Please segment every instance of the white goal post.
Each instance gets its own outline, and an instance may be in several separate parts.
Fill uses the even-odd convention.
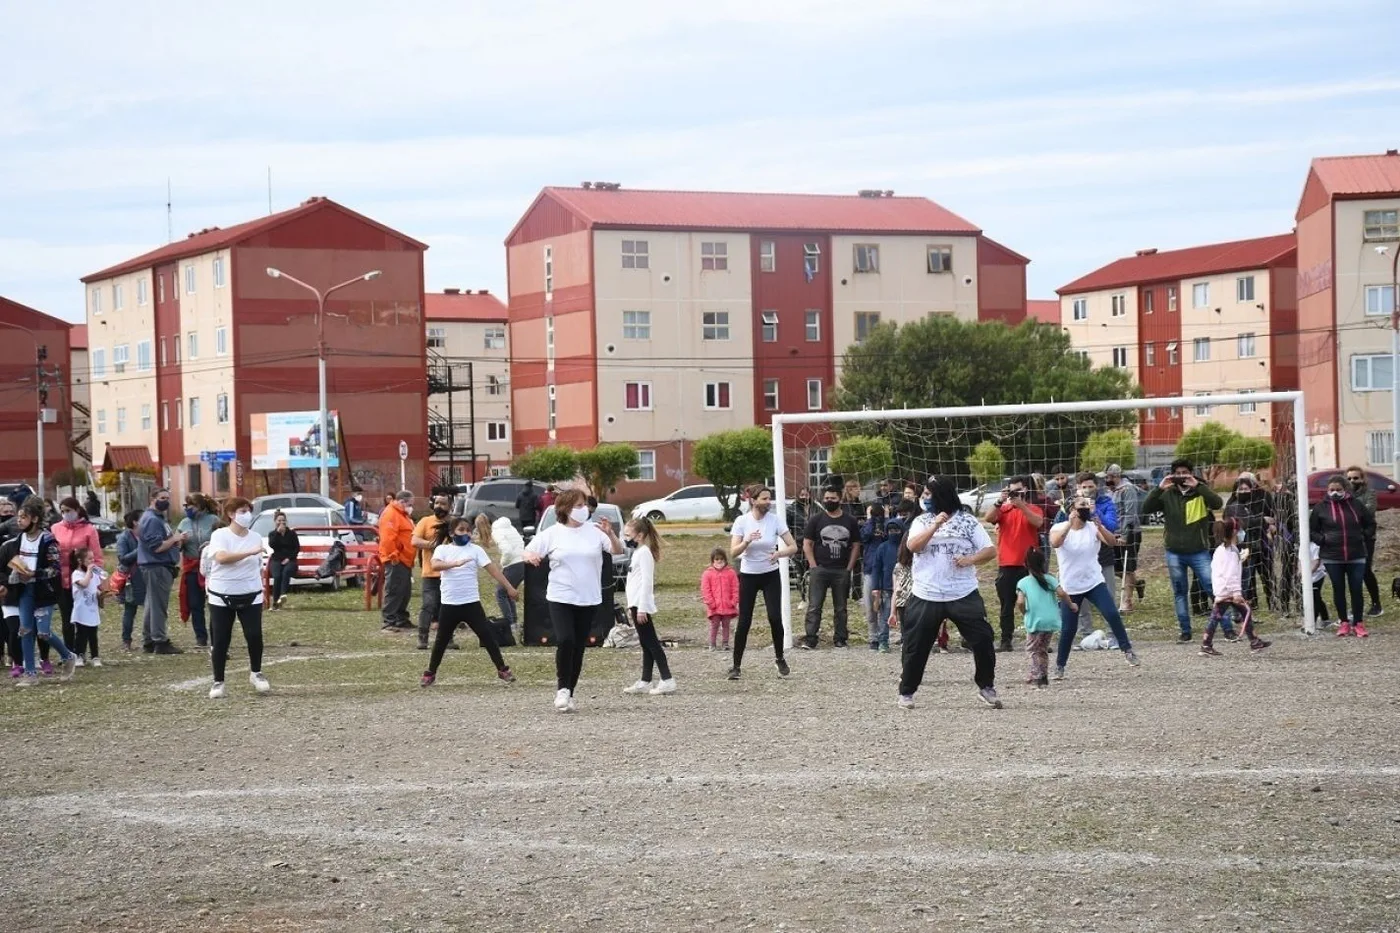
[[[961,419],[1047,415],[1152,409],[1182,409],[1203,404],[1203,398],[1174,397],[1116,400],[914,409],[808,412],[774,415],[771,424],[775,508],[785,510],[788,504],[784,431],[796,425],[886,421],[909,421],[917,419]],[[1300,590],[1304,630],[1309,636],[1316,633],[1309,549],[1309,531],[1308,472],[1304,397],[1301,390],[1210,395],[1208,402],[1211,406],[1242,405],[1260,403],[1279,403],[1291,405],[1294,454],[1295,493],[1298,505],[1298,568],[1302,583]],[[782,583],[782,613],[786,647],[793,646],[792,600],[790,578],[790,557],[780,560]],[[794,537],[800,536],[800,529],[793,529]]]

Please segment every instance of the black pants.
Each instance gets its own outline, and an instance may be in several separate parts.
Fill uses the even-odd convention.
[[[556,664],[557,688],[574,691],[580,677],[584,655],[594,619],[599,609],[599,605],[583,606],[550,601],[548,605],[556,644]]]
[[[100,657],[98,641],[98,626],[74,625],[75,630],[73,640],[69,642],[65,637],[65,643],[76,655],[85,656],[90,659]]]
[[[248,650],[250,672],[260,672],[263,650],[262,615],[263,605],[253,604],[236,608],[211,604],[209,608],[211,635],[211,658],[214,681],[221,683],[225,680],[225,672],[235,619],[240,623]]]
[[[1025,566],[1001,566],[998,571],[996,586],[1000,612],[999,619],[1001,640],[1008,643],[1012,641],[1015,625],[1015,612],[1018,593],[1017,584],[1029,574]]]
[[[438,626],[432,649],[428,670],[435,675],[444,653],[459,625],[465,624],[478,637],[481,647],[485,650],[498,671],[503,671],[508,669],[480,601],[461,604],[442,604],[439,609]],[[428,582],[438,582],[429,578]]]
[[[851,572],[844,567],[828,568],[817,566],[812,568],[808,576],[809,583],[808,604],[805,619],[805,642],[811,648],[817,647],[822,613],[828,592],[832,595],[834,618],[834,645],[845,645],[848,640],[848,606],[852,593]]]
[[[671,673],[665,651],[655,630],[654,616],[649,615],[646,622],[638,621],[636,608],[630,608],[629,615],[638,635],[643,657],[642,680],[648,682],[652,680],[654,667],[659,670],[661,680],[671,680]]]
[[[12,666],[22,665],[22,648],[19,633],[20,618],[16,615],[5,619],[5,638],[8,652]]]
[[[61,620],[61,631],[64,644],[77,653],[77,649],[72,647],[77,638],[76,627],[72,621],[73,599],[71,589],[63,588],[58,591],[57,607]],[[47,661],[49,654],[48,643],[44,643],[42,650],[42,657]]]
[[[1374,561],[1376,549],[1375,539],[1371,539],[1366,542],[1367,550],[1367,556],[1363,581],[1370,597],[1370,605],[1375,606],[1380,606],[1380,594],[1377,576],[1374,571]]]
[[[1316,621],[1328,621],[1329,615],[1327,606],[1323,591],[1323,585],[1326,578],[1325,577],[1314,582],[1312,585],[1314,600],[1314,612]]]
[[[420,644],[426,644],[432,623],[438,621],[440,631],[442,626],[441,615],[442,611],[440,578],[424,576],[421,580],[421,586],[420,609],[418,619],[418,637]]]
[[[986,618],[985,605],[979,592],[975,592],[956,600],[942,602],[926,601],[910,595],[903,616],[913,621],[912,630],[906,629],[902,645],[902,672],[899,688],[900,695],[912,696],[921,685],[929,655],[943,622],[950,621],[955,625],[974,657],[974,681],[979,688],[994,687],[996,660],[993,631]]]
[[[409,567],[396,561],[391,561],[383,565],[384,577],[383,604],[381,609],[382,625],[387,628],[394,627],[406,628],[411,624],[408,610],[412,586],[412,572]]]
[[[780,571],[776,569],[763,574],[739,573],[739,613],[733,648],[733,667],[740,668],[753,616],[757,595],[762,592],[772,637],[775,658],[782,659],[784,651],[784,635],[781,616],[782,583]]]
[[[1363,582],[1365,570],[1364,563],[1358,562],[1324,562],[1325,571],[1332,585],[1339,623],[1362,624],[1364,615],[1363,592]]]

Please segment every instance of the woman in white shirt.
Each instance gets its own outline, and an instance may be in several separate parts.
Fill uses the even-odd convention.
[[[471,541],[472,523],[463,516],[451,520],[451,541],[437,546],[431,554],[430,568],[439,574],[441,589],[441,605],[437,630],[427,670],[423,673],[420,685],[427,688],[435,683],[437,670],[458,626],[464,623],[474,632],[496,668],[498,678],[507,683],[514,682],[516,678],[507,666],[480,602],[478,570],[484,569],[513,601],[518,594],[484,549]]]
[[[981,701],[994,708],[1003,708],[994,686],[996,660],[993,631],[987,619],[985,605],[978,589],[977,566],[996,558],[996,548],[980,521],[960,503],[954,483],[946,477],[928,476],[921,501],[923,512],[911,522],[905,541],[912,554],[912,591],[901,617],[904,623],[902,668],[898,701],[900,708],[913,708],[913,696],[921,684],[928,658],[943,622],[953,622],[974,656],[974,679]]]
[[[676,683],[672,676],[664,649],[655,630],[654,619],[656,608],[654,593],[655,565],[660,556],[661,546],[659,535],[653,523],[645,517],[639,516],[627,523],[623,530],[627,542],[635,545],[626,581],[626,601],[642,650],[643,665],[641,679],[622,691],[628,694],[664,695],[676,692]],[[653,667],[659,671],[661,681],[652,687]]]
[[[201,559],[210,611],[211,657],[214,681],[209,693],[211,700],[225,697],[225,671],[235,618],[242,628],[249,655],[250,683],[258,693],[267,693],[271,686],[261,672],[263,645],[262,621],[263,595],[262,561],[264,550],[263,537],[249,530],[253,517],[250,500],[234,496],[225,502],[223,513],[227,525],[212,532]]]
[[[534,567],[549,559],[549,577],[546,594],[556,645],[557,690],[554,704],[559,713],[576,711],[575,693],[589,634],[602,600],[602,572],[604,555],[622,553],[623,546],[606,519],[600,518],[596,523],[588,523],[589,514],[584,494],[576,489],[559,493],[553,504],[558,522],[534,537],[525,551],[524,560]]]
[[[1117,546],[1115,535],[1105,527],[1095,509],[1094,500],[1080,496],[1065,511],[1069,520],[1055,524],[1050,530],[1049,543],[1055,550],[1060,584],[1070,598],[1069,605],[1061,604],[1061,628],[1057,652],[1056,669],[1052,679],[1062,680],[1077,631],[1081,606],[1086,601],[1092,604],[1106,620],[1128,663],[1136,667],[1140,662],[1132,649],[1112,592],[1106,584],[1099,558],[1100,543],[1110,548]]]
[[[522,584],[525,572],[524,553],[525,543],[522,536],[508,517],[502,516],[493,523],[483,514],[477,517],[476,523],[477,543],[487,550],[494,545],[498,550],[500,567],[510,586],[518,589]],[[498,584],[494,593],[501,615],[513,628],[517,620],[515,600],[508,598],[506,588]]]
[[[798,548],[779,510],[773,509],[773,491],[765,487],[756,487],[749,491],[750,510],[736,519],[731,529],[731,558],[739,561],[739,616],[734,636],[733,665],[727,675],[729,680],[738,680],[758,593],[762,593],[773,642],[775,664],[781,676],[787,676],[791,671],[784,657],[785,637],[781,614],[782,582],[777,560],[795,554]]]

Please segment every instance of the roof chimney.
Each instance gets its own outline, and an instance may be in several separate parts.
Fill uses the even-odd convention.
[[[483,295],[490,295],[489,290],[485,289],[480,289],[476,294]]]
[[[1400,155],[1400,150],[1394,149],[1389,149],[1385,152],[1387,156],[1395,156]]]
[[[460,288],[443,288],[443,294],[448,295],[458,295],[462,292]]]
[[[1147,248],[1145,249],[1141,249],[1136,251],[1135,255],[1139,257],[1148,256],[1157,254],[1158,250],[1157,248]]]
[[[591,189],[594,184],[590,181],[584,181],[581,183],[581,187],[586,190]]]

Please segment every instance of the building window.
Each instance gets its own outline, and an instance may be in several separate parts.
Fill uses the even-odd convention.
[[[1075,356],[1086,364],[1090,364],[1090,358],[1089,351],[1084,349],[1070,349],[1069,353]]]
[[[710,312],[702,312],[702,339],[708,341],[726,341],[730,340],[729,311],[712,311]]]
[[[487,380],[487,394],[491,396],[499,396],[504,394],[504,385],[499,377],[494,375],[488,375]]]
[[[169,402],[161,402],[162,422],[162,431],[168,431],[170,427],[169,414]]]
[[[766,273],[771,273],[776,271],[776,242],[771,240],[762,240],[760,243],[760,271]]]
[[[1197,338],[1193,340],[1193,362],[1205,362],[1211,359],[1211,338]]]
[[[508,422],[502,421],[491,421],[487,423],[487,442],[505,442],[509,440],[508,435]]]
[[[165,300],[165,278],[163,274],[157,275],[158,295],[158,302],[162,304]]]
[[[1178,294],[1176,286],[1167,286],[1168,312],[1176,312],[1178,309]]]
[[[731,410],[731,382],[707,382],[705,386],[704,407],[708,410]]]
[[[931,274],[952,273],[952,248],[948,246],[929,246],[927,250],[927,271]]]
[[[820,244],[815,242],[811,242],[804,245],[804,270],[806,277],[809,282],[820,272],[820,257],[821,253]]]
[[[1084,321],[1088,319],[1087,302],[1087,298],[1075,298],[1072,304],[1072,321]]]
[[[649,269],[648,241],[643,240],[622,240],[622,269]]]
[[[90,294],[90,301],[91,311],[94,315],[98,315],[102,314],[101,290],[97,288],[93,288]]]
[[[113,310],[118,311],[122,310],[124,306],[124,289],[121,283],[114,283],[112,287],[113,297]]]
[[[854,273],[879,273],[879,247],[875,244],[854,244]]]
[[[1392,366],[1392,354],[1374,354],[1352,356],[1352,388],[1356,391],[1390,391],[1393,385]]]
[[[197,333],[192,331],[187,334],[187,343],[188,347],[187,358],[193,360],[198,358],[198,338]]]
[[[1195,414],[1199,416],[1206,416],[1210,414],[1211,408],[1210,404],[1202,404],[1198,403],[1195,407]],[[1196,392],[1194,397],[1201,398],[1209,398],[1211,393],[1207,392]]]
[[[1400,212],[1395,209],[1365,210],[1363,222],[1363,236],[1366,241],[1393,240],[1400,239]]]
[[[1247,302],[1255,300],[1255,277],[1251,275],[1238,277],[1236,281],[1237,291],[1236,302]]]
[[[1149,367],[1155,365],[1155,343],[1149,342],[1144,345],[1144,365]]]
[[[178,365],[180,363],[181,351],[181,340],[177,335],[171,338],[171,344],[173,356],[173,363]]]
[[[1126,294],[1116,294],[1111,297],[1111,317],[1121,317],[1126,316],[1127,312],[1126,299]]]
[[[808,452],[808,467],[807,484],[810,489],[820,489],[825,482],[830,472],[829,463],[832,449],[824,447],[822,448],[811,448]]]
[[[106,409],[100,409],[96,411],[96,433],[99,435],[105,435],[107,428],[106,422],[107,420]]]
[[[199,426],[200,422],[200,399],[192,396],[189,400],[189,425],[191,428]]]
[[[446,339],[445,327],[429,327],[427,330],[427,348],[432,349],[440,349],[445,347]]]
[[[820,379],[808,379],[806,384],[807,390],[807,406],[809,410],[820,410],[822,407],[822,384]]]
[[[777,342],[778,334],[778,313],[770,310],[761,312],[761,341],[767,343],[773,343]]]
[[[192,264],[188,264],[184,266],[185,290],[187,294],[193,294],[196,290],[197,279],[196,276],[196,267]]]
[[[821,331],[820,320],[821,314],[820,310],[810,309],[805,312],[805,338],[807,342],[819,342],[821,338]]]
[[[1154,292],[1150,289],[1142,292],[1142,309],[1144,314],[1151,314],[1155,311],[1154,304]]]
[[[213,283],[215,288],[221,288],[225,286],[224,260],[222,256],[216,256],[212,262],[212,271]]]
[[[1379,285],[1365,287],[1365,316],[1389,316],[1395,310],[1394,293],[1393,285]]]
[[[879,312],[855,312],[854,318],[855,324],[855,342],[860,343],[867,339],[875,327],[879,324],[880,316]]]
[[[552,245],[545,245],[543,251],[544,291],[547,297],[552,295],[554,274]]]
[[[112,358],[114,372],[119,374],[124,372],[129,361],[129,345],[117,345],[113,347],[113,360]]]
[[[1252,333],[1246,333],[1237,336],[1237,354],[1239,358],[1243,359],[1256,357],[1256,334]]]
[[[506,331],[504,326],[489,326],[484,329],[484,348],[488,350],[504,350],[506,347]]]
[[[775,379],[765,379],[763,383],[763,396],[764,410],[774,412],[779,410],[779,380]]]
[[[1166,349],[1168,354],[1168,365],[1174,366],[1178,365],[1179,361],[1178,344],[1175,342],[1171,342],[1166,345]]]
[[[1125,345],[1112,348],[1112,365],[1117,368],[1126,368],[1128,365],[1128,349]]]
[[[1387,465],[1394,462],[1395,436],[1393,430],[1366,432],[1367,462],[1372,465]]]
[[[656,481],[656,452],[652,450],[641,450],[637,451],[638,459],[638,470],[637,481],[652,482]]]
[[[648,382],[626,382],[625,387],[625,409],[631,411],[652,411],[652,384]]]
[[[1252,402],[1241,403],[1237,406],[1239,414],[1254,414],[1256,411],[1256,403]],[[1241,389],[1240,394],[1250,395],[1254,394],[1254,390],[1250,389]]]
[[[137,371],[148,371],[153,368],[152,349],[152,345],[150,341],[140,341],[137,345]]]
[[[152,426],[152,407],[150,403],[143,403],[140,412],[140,423],[142,431],[149,431]]]
[[[552,316],[545,318],[546,342],[546,356],[547,366],[552,367],[555,358],[554,325],[554,321]]]
[[[148,302],[148,286],[146,278],[142,277],[137,280],[136,285],[136,301],[138,306],[145,306]]]
[[[728,271],[727,242],[701,242],[701,271]]]
[[[623,327],[623,338],[633,340],[651,340],[651,323],[649,311],[622,311]]]
[[[90,372],[91,379],[100,379],[105,377],[106,373],[106,352],[104,348],[94,348],[91,353]]]
[[[116,434],[124,434],[126,427],[126,410],[123,406],[116,409]]]
[[[227,333],[225,327],[220,327],[216,329],[216,356],[225,356],[227,353]]]
[[[229,412],[228,397],[226,393],[221,393],[216,396],[216,419],[218,424],[225,424],[229,423]]]
[[[1147,408],[1143,417],[1149,421],[1157,421],[1157,409],[1153,408]]]
[[[1168,420],[1180,420],[1181,414],[1181,410],[1176,407],[1168,408]]]
[[[1196,309],[1206,308],[1209,303],[1209,283],[1197,283],[1192,286],[1192,307]]]

